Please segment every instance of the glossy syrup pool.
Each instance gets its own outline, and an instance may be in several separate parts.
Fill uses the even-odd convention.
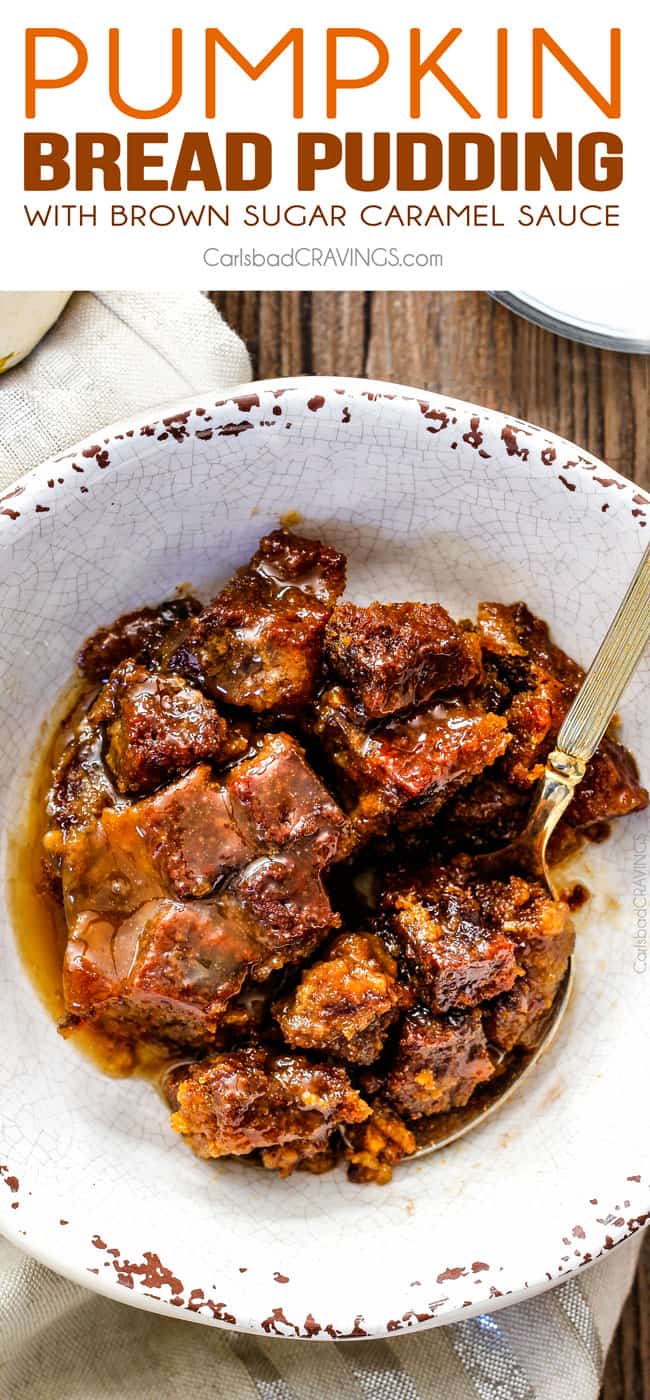
[[[10,838],[8,871],[11,916],[21,956],[34,987],[55,1021],[63,1014],[62,965],[66,939],[64,911],[47,888],[43,871],[43,840],[46,828],[45,801],[51,774],[51,762],[60,731],[57,725],[56,735],[48,734],[35,757],[27,809],[20,827]]]
[[[51,892],[44,874],[44,838],[47,828],[46,799],[54,766],[64,748],[72,720],[89,702],[91,694],[77,683],[67,688],[55,710],[57,718],[54,725],[43,730],[35,749],[28,781],[29,793],[22,820],[9,840],[8,863],[8,887],[10,914],[21,958],[34,988],[53,1020],[58,1023],[64,1012],[62,970],[67,934],[63,908]],[[77,1030],[71,1038],[74,1047],[91,1058],[103,1072],[115,1076],[125,1076],[135,1073],[151,1078],[158,1075],[174,1057],[162,1048],[143,1044],[131,1049],[117,1043],[98,1029],[88,1026]]]

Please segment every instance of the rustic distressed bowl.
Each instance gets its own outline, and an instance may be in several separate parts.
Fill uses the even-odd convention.
[[[353,1186],[342,1173],[284,1180],[235,1162],[205,1165],[168,1129],[165,1104],[145,1081],[108,1079],[58,1034],[21,964],[6,901],[0,911],[2,986],[0,1227],[12,1240],[70,1278],[137,1306],[225,1327],[305,1338],[382,1336],[469,1316],[533,1294],[596,1259],[638,1229],[648,1208],[647,1070],[650,1039],[647,957],[647,826],[643,813],[621,823],[607,844],[590,848],[579,869],[594,898],[579,918],[575,993],[558,1037],[517,1095],[470,1136],[423,1162],[400,1167],[387,1188]],[[258,384],[216,404],[210,397],[148,422],[111,427],[30,475],[0,501],[1,670],[0,809],[4,849],[24,806],[34,746],[85,634],[123,610],[162,598],[182,580],[208,592],[249,555],[260,535],[290,511],[349,555],[351,595],[356,599],[439,599],[461,617],[480,599],[525,600],[551,622],[558,641],[586,663],[631,576],[646,540],[650,501],[630,483],[551,433],[483,409],[413,389],[357,381],[299,380]],[[650,777],[647,658],[621,705],[626,737]]]

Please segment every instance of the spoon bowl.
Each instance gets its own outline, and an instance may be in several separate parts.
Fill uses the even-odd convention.
[[[565,976],[548,1013],[541,1040],[534,1049],[506,1058],[501,1075],[479,1087],[466,1107],[432,1117],[414,1130],[418,1148],[407,1163],[437,1151],[465,1136],[498,1110],[514,1094],[548,1048],[556,1034],[570,1000],[574,980],[573,959],[569,959]]]

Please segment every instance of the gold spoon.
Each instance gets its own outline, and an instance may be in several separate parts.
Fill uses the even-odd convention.
[[[558,733],[556,747],[549,756],[544,773],[535,791],[528,819],[520,834],[502,849],[475,857],[471,865],[482,877],[492,878],[518,870],[543,881],[555,899],[559,895],[547,863],[548,840],[570,801],[615,712],[619,700],[634,671],[650,637],[650,549],[649,545]],[[554,1037],[568,1003],[573,977],[572,964],[569,959],[566,976],[550,1010],[544,1034],[535,1049],[515,1059],[505,1074],[479,1091],[466,1108],[435,1116],[415,1130],[419,1146],[415,1156],[426,1155],[462,1136],[500,1106],[518,1086]]]

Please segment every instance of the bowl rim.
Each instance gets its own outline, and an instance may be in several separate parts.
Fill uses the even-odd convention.
[[[213,408],[235,403],[251,394],[281,390],[285,393],[317,385],[327,393],[345,394],[370,401],[374,398],[407,403],[427,400],[464,413],[478,414],[489,424],[512,425],[560,445],[576,456],[570,467],[576,471],[578,479],[593,480],[593,468],[603,468],[618,485],[630,489],[641,498],[641,502],[650,506],[650,496],[645,489],[612,467],[604,460],[554,430],[519,416],[436,390],[363,376],[302,375],[278,376],[242,381],[225,390],[217,387],[207,391],[196,391],[169,402],[138,411],[93,430],[61,452],[55,453],[13,480],[0,496],[0,547],[3,535],[3,516],[10,514],[2,508],[7,501],[24,494],[29,503],[35,490],[47,482],[51,468],[84,453],[99,437],[105,445],[112,439],[149,424],[154,426],[181,413],[194,414],[207,399]]]
[[[399,404],[417,402],[450,408],[466,417],[478,414],[488,426],[520,428],[553,447],[567,449],[575,483],[594,481],[594,469],[607,472],[607,485],[618,484],[617,498],[624,492],[650,506],[650,497],[632,481],[557,432],[510,414],[444,393],[391,381],[353,376],[299,375],[270,377],[243,382],[229,389],[189,393],[172,402],[128,415],[90,433],[64,451],[50,457],[15,480],[0,497],[0,546],[15,543],[9,526],[13,517],[22,515],[22,505],[38,510],[38,498],[52,476],[52,468],[95,447],[148,424],[156,425],[181,413],[196,414],[197,408],[208,401],[212,409],[238,403],[251,395],[277,390],[318,391],[326,396],[335,394]],[[607,1235],[592,1255],[562,1267],[555,1264],[555,1272],[528,1281],[500,1296],[482,1299],[470,1307],[452,1301],[435,1314],[406,1324],[414,1332],[468,1318],[514,1304],[575,1277],[642,1228],[650,1210],[650,1199],[632,1205],[639,1213],[616,1232],[616,1238]],[[103,1274],[96,1275],[48,1247],[20,1235],[18,1218],[0,1200],[3,1235],[22,1251],[85,1288],[126,1304],[170,1316],[166,1297],[118,1288],[116,1280]],[[268,1336],[257,1317],[239,1317],[235,1327],[225,1319],[195,1311],[175,1310],[173,1315],[229,1330]],[[362,1338],[382,1338],[392,1334],[388,1324],[365,1313]],[[295,1330],[295,1340],[329,1340],[327,1335],[312,1336],[309,1332]],[[58,499],[71,498],[72,484],[68,476]],[[90,494],[95,473],[91,471],[86,477]],[[17,497],[16,509],[2,510]],[[87,466],[98,468],[91,453]],[[306,401],[298,407],[303,411],[308,406]],[[30,528],[37,524],[32,515]]]

